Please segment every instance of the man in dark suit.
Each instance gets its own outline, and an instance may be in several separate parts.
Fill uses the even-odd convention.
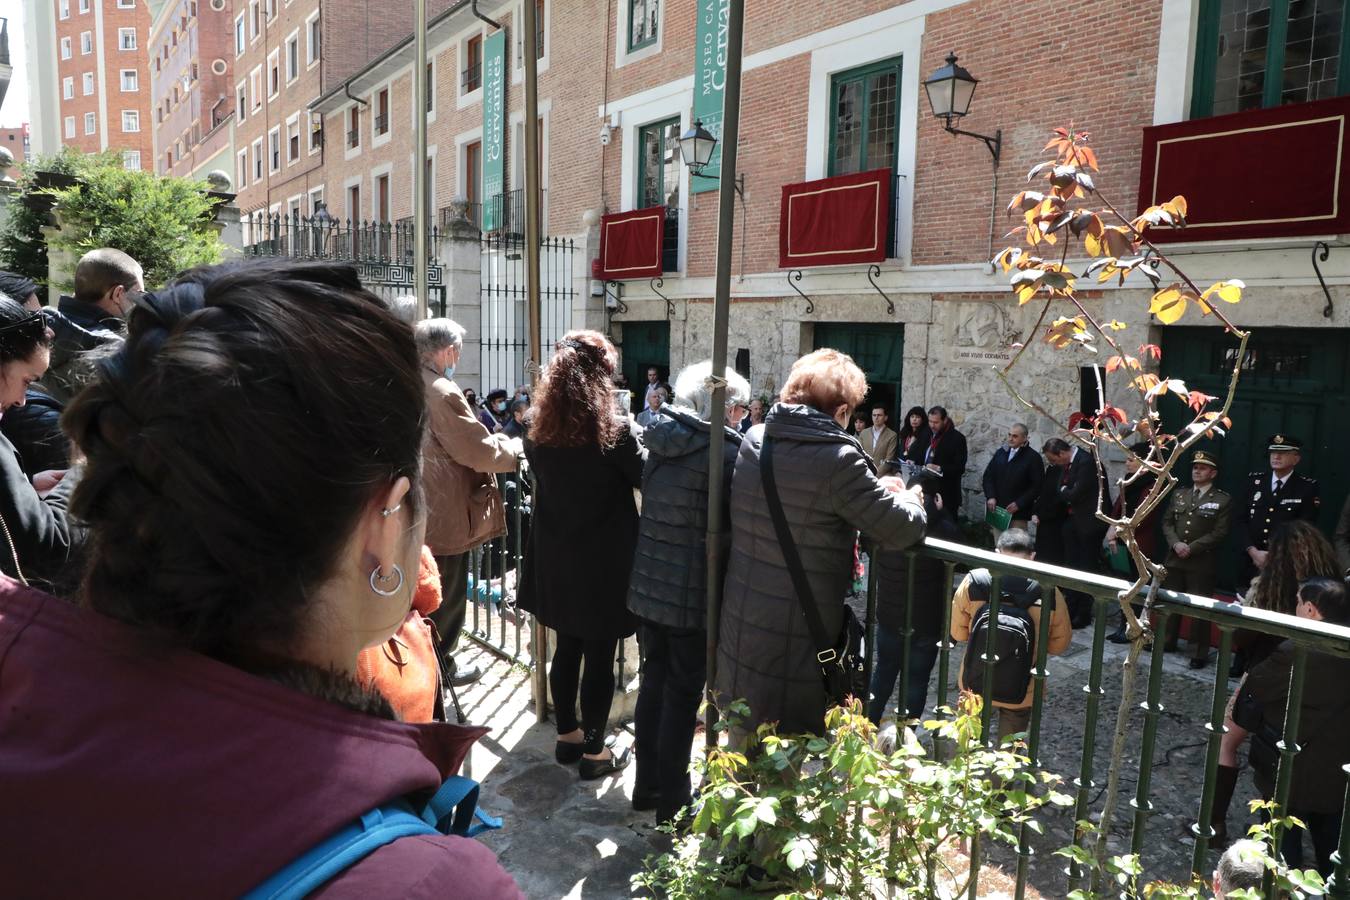
[[[1028,430],[1025,424],[1017,423],[1009,429],[1007,445],[998,449],[984,471],[983,482],[987,509],[993,511],[997,506],[1006,509],[1011,517],[1009,527],[1025,530],[1033,512],[1043,473],[1044,466],[1039,454],[1028,446]]]
[[[1070,446],[1061,438],[1052,438],[1045,443],[1042,449],[1045,459],[1049,464],[1043,473],[1038,488],[1032,523],[1036,526],[1035,541],[1035,557],[1038,561],[1059,565],[1067,564],[1063,538],[1063,526],[1067,516],[1067,507],[1058,493],[1065,469],[1053,461],[1062,453],[1069,454]]]
[[[933,406],[929,411],[929,425],[932,433],[928,448],[924,451],[923,464],[941,477],[940,493],[945,507],[953,516],[957,516],[962,505],[961,484],[967,461],[967,440],[956,428],[943,406]]]
[[[1294,471],[1300,462],[1302,441],[1294,436],[1275,434],[1269,440],[1269,468],[1250,473],[1246,480],[1244,489],[1234,506],[1233,532],[1241,552],[1238,590],[1244,593],[1248,590],[1251,580],[1265,565],[1270,535],[1279,525],[1299,519],[1315,521],[1320,508],[1319,486],[1316,480]]]
[[[1099,562],[1106,525],[1095,517],[1098,508],[1111,509],[1112,503],[1105,470],[1095,462],[1090,450],[1065,444],[1065,449],[1046,454],[1052,463],[1062,468],[1058,494],[1065,507],[1066,518],[1062,526],[1062,531],[1066,566],[1088,572],[1099,572]],[[1092,620],[1092,599],[1088,594],[1066,590],[1065,595],[1074,628],[1086,627]]]

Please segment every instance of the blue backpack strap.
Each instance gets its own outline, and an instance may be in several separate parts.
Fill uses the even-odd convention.
[[[438,831],[445,834],[473,837],[486,830],[502,828],[502,819],[489,815],[477,807],[479,785],[476,781],[460,776],[451,776],[427,803],[422,812],[423,820]]]
[[[437,833],[435,828],[409,810],[405,803],[395,802],[369,811],[358,820],[338,831],[312,848],[245,895],[245,900],[300,900],[379,848],[399,838],[412,835]]]

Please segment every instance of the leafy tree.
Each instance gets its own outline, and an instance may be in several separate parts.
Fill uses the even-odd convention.
[[[80,173],[80,183],[70,188],[52,190],[62,227],[51,245],[69,251],[77,257],[95,248],[109,247],[125,251],[143,265],[147,286],[159,286],[187,268],[219,261],[224,247],[214,223],[214,201],[207,196],[209,188],[204,182],[126,170],[121,165],[88,167]],[[69,283],[57,286],[68,290]]]

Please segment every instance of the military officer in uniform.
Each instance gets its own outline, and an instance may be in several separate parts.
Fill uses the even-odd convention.
[[[1235,509],[1233,528],[1242,555],[1238,591],[1245,593],[1249,588],[1251,580],[1265,564],[1270,535],[1279,525],[1299,519],[1313,521],[1318,514],[1320,501],[1317,481],[1294,471],[1301,460],[1302,440],[1288,435],[1276,434],[1269,441],[1270,469],[1251,473],[1247,478],[1244,491]]]
[[[1215,594],[1218,554],[1230,528],[1231,496],[1214,486],[1219,464],[1215,456],[1208,452],[1197,451],[1192,460],[1192,488],[1175,492],[1162,521],[1163,533],[1169,549],[1165,561],[1167,572],[1164,588],[1212,598]],[[1208,662],[1210,632],[1209,623],[1193,619],[1191,632],[1192,656],[1189,664],[1192,669],[1202,669]],[[1174,615],[1169,619],[1165,647],[1169,650],[1176,649],[1181,617]]]

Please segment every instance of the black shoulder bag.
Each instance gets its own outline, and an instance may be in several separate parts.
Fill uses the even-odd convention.
[[[833,642],[829,641],[796,547],[787,523],[777,489],[772,464],[773,441],[766,435],[762,445],[760,469],[766,502],[785,561],[808,626],[827,697],[832,705],[842,705],[850,695],[865,700],[867,687],[864,681],[863,627],[850,607],[843,603],[844,617],[840,633]]]

